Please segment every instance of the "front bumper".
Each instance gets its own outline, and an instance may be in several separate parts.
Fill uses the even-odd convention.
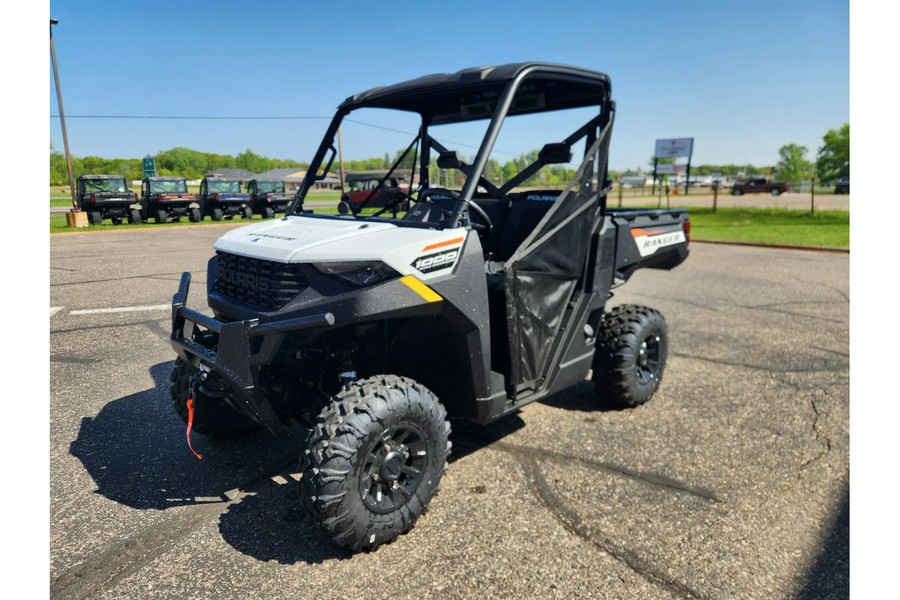
[[[281,440],[287,437],[287,430],[259,387],[259,368],[271,363],[286,333],[300,330],[333,326],[335,319],[330,312],[286,319],[269,323],[262,323],[257,319],[227,322],[204,315],[185,306],[192,276],[185,271],[172,302],[172,329],[170,341],[178,357],[198,368],[202,365],[214,371],[225,380],[234,391],[237,404],[236,408]],[[187,337],[184,330],[187,323],[193,324],[192,330]],[[206,344],[198,342],[202,338]]]

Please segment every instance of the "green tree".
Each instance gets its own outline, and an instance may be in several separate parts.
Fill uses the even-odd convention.
[[[779,178],[784,181],[791,181],[796,182],[808,180],[812,173],[812,163],[805,158],[808,151],[806,147],[795,144],[789,144],[779,148],[779,160],[776,166]]]
[[[249,148],[235,158],[235,167],[245,169],[254,173],[260,173],[273,168],[272,161],[253,152]]]
[[[50,155],[50,185],[66,185],[68,182],[67,167],[65,157],[63,153],[54,150]]]
[[[207,161],[206,157],[203,153],[183,147],[178,147],[165,151],[159,152],[156,157],[156,162],[157,170],[160,175],[177,175],[192,179],[201,178],[207,169]]]
[[[849,122],[837,130],[829,130],[823,137],[824,146],[818,151],[816,166],[817,177],[822,181],[829,181],[843,177],[848,177],[850,172],[850,133]]]

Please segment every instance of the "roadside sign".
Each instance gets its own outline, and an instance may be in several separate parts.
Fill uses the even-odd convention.
[[[692,153],[693,138],[679,138],[677,139],[666,139],[656,140],[656,145],[655,158],[686,157],[690,157]]]
[[[155,159],[147,155],[143,160],[143,172],[145,177],[150,177],[156,175],[155,163]]]
[[[685,172],[687,166],[683,164],[657,164],[657,174],[676,174]]]

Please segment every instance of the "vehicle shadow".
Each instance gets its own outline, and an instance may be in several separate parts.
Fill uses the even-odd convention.
[[[97,486],[95,492],[115,502],[141,510],[163,510],[172,507],[225,501],[224,492],[245,486],[298,459],[301,434],[293,433],[288,443],[283,445],[263,432],[235,441],[218,441],[192,433],[192,444],[204,458],[200,462],[188,449],[184,425],[172,408],[169,393],[171,361],[152,366],[149,371],[155,383],[153,388],[111,401],[94,417],[84,417],[77,437],[70,445],[69,452],[80,461]]]
[[[292,564],[300,562],[315,564],[331,559],[345,560],[354,557],[353,553],[336,545],[308,519],[299,502],[299,488],[295,470],[286,469],[277,477],[264,480],[246,491],[248,495],[239,502],[231,504],[219,518],[219,530],[225,541],[241,553],[263,561],[275,561],[281,564]],[[524,427],[525,423],[518,415],[513,414],[487,426],[479,426],[465,420],[454,419],[451,424],[452,452],[449,461],[451,463],[487,446]]]
[[[70,445],[69,452],[80,461],[97,486],[95,492],[110,500],[138,510],[165,510],[172,507],[221,503],[224,511],[219,514],[219,530],[225,541],[239,552],[259,560],[290,564],[301,562],[316,564],[326,560],[351,558],[354,554],[337,546],[307,518],[299,502],[299,485],[296,480],[297,460],[305,444],[306,430],[295,426],[287,443],[281,443],[262,432],[238,440],[220,441],[192,433],[193,446],[203,457],[202,462],[193,456],[187,446],[185,427],[172,408],[169,393],[171,361],[152,366],[148,371],[156,384],[153,388],[111,401],[94,417],[84,417],[77,437]],[[450,464],[488,446],[525,427],[525,422],[516,413],[485,426],[480,426],[463,419],[452,419]],[[241,490],[241,498],[235,501],[226,492]],[[582,394],[575,394],[571,400],[577,404]]]
[[[566,389],[553,394],[545,399],[541,400],[540,403],[547,406],[572,411],[589,413],[602,412],[611,412],[622,411],[627,409],[602,398],[598,398],[594,385],[590,380],[584,380]]]
[[[827,534],[821,545],[817,559],[811,567],[804,584],[796,597],[800,600],[820,600],[844,598],[850,598],[850,493],[848,485],[844,490],[841,502],[834,515]]]

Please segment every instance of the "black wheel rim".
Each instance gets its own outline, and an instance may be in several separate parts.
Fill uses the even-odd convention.
[[[644,338],[638,348],[638,354],[635,369],[636,377],[640,383],[645,384],[652,382],[657,376],[659,367],[661,338],[658,334],[653,334]]]
[[[410,424],[402,424],[391,427],[375,440],[365,457],[360,479],[360,494],[366,506],[375,513],[388,513],[404,505],[415,492],[424,475],[428,456],[428,448],[424,435],[417,426]]]

